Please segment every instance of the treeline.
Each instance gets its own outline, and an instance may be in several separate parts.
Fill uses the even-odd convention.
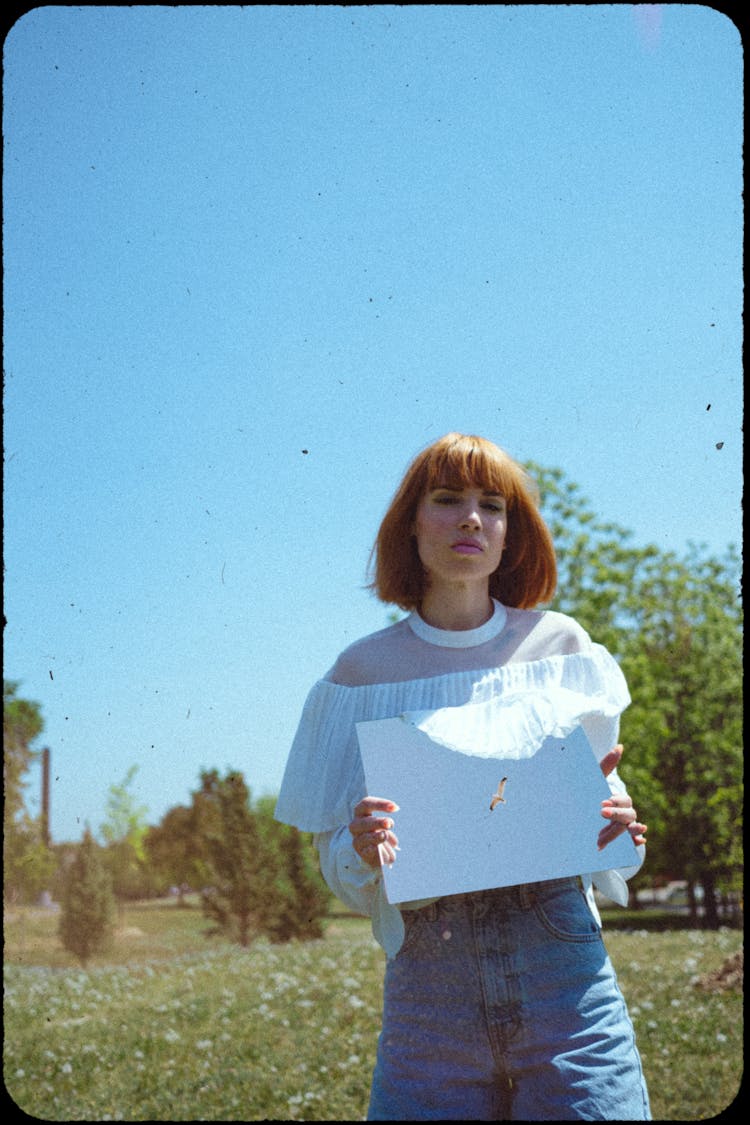
[[[559,590],[551,607],[571,614],[620,661],[633,700],[621,719],[621,739],[625,747],[620,772],[634,798],[640,819],[648,825],[647,862],[630,885],[632,898],[639,886],[686,879],[692,912],[696,915],[696,887],[702,888],[704,924],[711,929],[735,917],[741,900],[743,873],[743,623],[740,589],[740,558],[731,546],[722,558],[711,557],[701,545],[692,543],[684,556],[654,546],[634,547],[631,532],[596,515],[578,488],[559,471],[529,465],[531,474],[540,485],[543,511],[558,551]]]
[[[331,895],[319,873],[310,837],[277,822],[273,816],[274,800],[266,797],[254,802],[241,773],[231,770],[223,777],[215,770],[203,772],[190,805],[171,808],[156,827],[145,827],[130,800],[127,784],[135,772],[131,770],[123,784],[110,790],[112,819],[103,826],[102,833],[110,839],[104,846],[98,845],[87,829],[82,844],[57,846],[58,865],[52,884],[53,894],[61,904],[60,935],[65,946],[84,961],[105,942],[112,931],[116,909],[128,901],[174,893],[178,905],[187,905],[186,893],[196,891],[209,924],[205,935],[224,934],[245,947],[260,934],[275,942],[321,937]],[[116,837],[117,824],[127,831]]]
[[[30,743],[42,732],[43,722],[38,704],[18,698],[16,683],[4,683],[5,780],[6,784],[4,894],[5,902],[34,902],[44,890],[61,906],[59,934],[64,946],[85,962],[106,943],[125,903],[175,893],[178,905],[187,905],[186,892],[197,892],[208,923],[207,936],[218,932],[246,946],[259,934],[277,942],[320,937],[332,897],[319,872],[311,837],[274,820],[275,799],[266,796],[254,801],[241,772],[230,770],[223,777],[215,770],[204,771],[188,806],[171,807],[156,827],[146,825],[146,809],[136,805],[130,789],[137,767],[131,767],[122,782],[110,786],[106,820],[99,831],[105,843],[99,844],[87,827],[82,842],[46,846],[41,824],[28,816],[22,798],[23,775],[33,755]]]

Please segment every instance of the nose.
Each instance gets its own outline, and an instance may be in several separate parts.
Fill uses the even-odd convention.
[[[461,528],[478,528],[482,525],[478,509],[473,503],[465,508],[461,515]]]

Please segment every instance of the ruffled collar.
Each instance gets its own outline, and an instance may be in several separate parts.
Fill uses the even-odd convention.
[[[416,611],[407,618],[407,623],[415,634],[427,643],[450,648],[466,648],[481,645],[497,637],[505,626],[507,618],[506,608],[498,601],[492,597],[494,610],[491,618],[482,625],[474,629],[457,631],[440,629],[426,623]]]

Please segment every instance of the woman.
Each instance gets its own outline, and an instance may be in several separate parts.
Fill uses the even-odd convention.
[[[570,616],[532,608],[551,599],[557,582],[554,549],[524,470],[498,447],[482,438],[450,433],[423,451],[410,466],[381,525],[376,542],[373,589],[381,599],[409,611],[409,617],[348,647],[309,695],[288,762],[276,812],[279,819],[314,833],[324,876],[337,897],[372,919],[373,931],[387,953],[383,1019],[368,1115],[371,1120],[461,1119],[466,1120],[649,1120],[648,1099],[630,1019],[601,939],[593,886],[624,905],[627,901],[626,879],[642,863],[646,833],[617,774],[619,715],[630,699],[619,666]],[[392,906],[386,901],[380,865],[398,861],[397,808],[385,795],[367,795],[354,723],[416,711],[455,714],[452,710],[481,700],[501,731],[511,697],[540,738],[582,725],[608,779],[611,795],[603,804],[599,848],[626,831],[637,845],[638,865],[625,871],[582,872],[579,876]],[[454,833],[458,863],[462,841],[447,814],[433,826],[435,834]],[[546,800],[564,803],[565,793],[549,793]]]

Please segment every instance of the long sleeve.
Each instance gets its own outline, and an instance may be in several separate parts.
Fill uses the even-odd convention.
[[[354,911],[371,918],[373,933],[389,958],[395,956],[403,941],[404,927],[402,916],[399,908],[388,903],[385,896],[382,877],[379,871],[364,862],[354,850],[352,839],[347,827],[342,827],[334,831],[316,834],[313,841],[319,852],[321,871],[329,887],[337,897]]]
[[[583,880],[589,902],[596,916],[598,915],[591,890],[591,885],[606,897],[622,906],[627,906],[629,898],[627,881],[634,876],[643,864],[646,850],[644,845],[637,845],[635,849],[636,861],[633,865],[625,868],[611,868],[585,874]],[[615,716],[596,715],[586,717],[582,724],[594,751],[599,761],[619,742],[619,715]],[[612,795],[627,793],[626,787],[615,768],[606,778]],[[602,853],[602,858],[606,860],[606,847]]]
[[[634,865],[624,868],[612,868],[589,873],[583,876],[584,886],[593,911],[598,918],[598,912],[594,904],[593,895],[590,891],[591,885],[603,895],[622,906],[627,906],[629,899],[627,881],[639,871],[645,860],[646,849],[644,844],[634,846],[637,860]],[[627,792],[626,787],[615,769],[606,777],[612,794],[622,794]],[[601,856],[606,859],[606,847]]]

